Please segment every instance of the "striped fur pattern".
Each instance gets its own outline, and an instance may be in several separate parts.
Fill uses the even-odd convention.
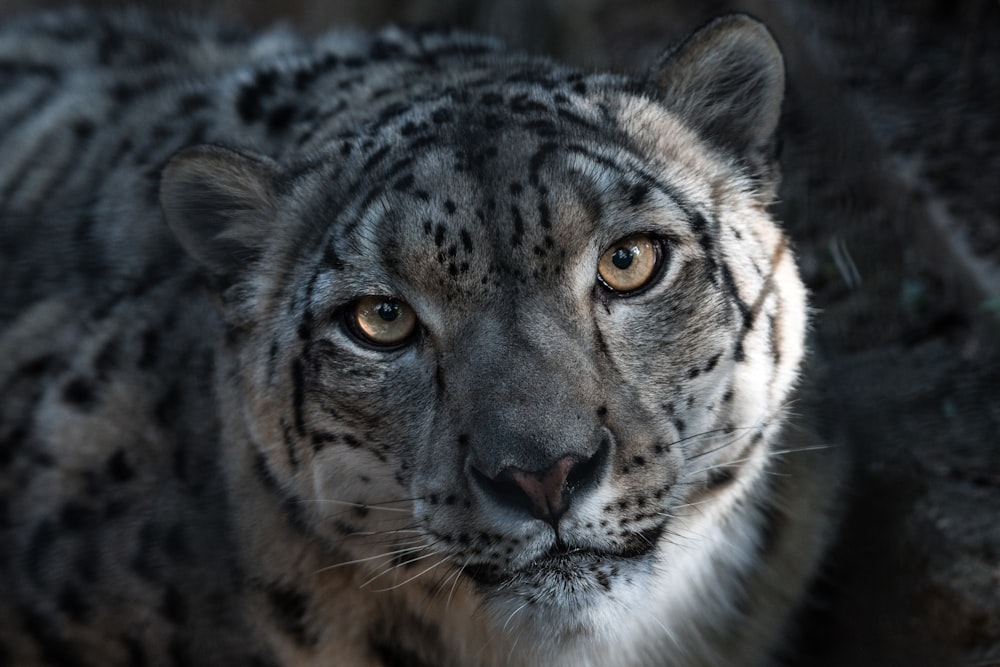
[[[0,583],[0,663],[19,665],[764,665],[780,645],[825,543],[835,465],[798,430],[784,425],[803,355],[807,307],[792,252],[768,211],[775,190],[774,137],[783,91],[782,57],[765,29],[751,18],[730,15],[709,24],[638,76],[587,73],[506,50],[495,40],[446,31],[337,32],[308,41],[282,29],[254,35],[200,21],[71,12],[19,19],[0,29]],[[597,273],[603,256],[631,237],[649,240],[657,263],[640,288],[615,291]],[[388,345],[363,333],[358,303],[374,296],[384,324],[401,308],[416,318],[411,332]]]

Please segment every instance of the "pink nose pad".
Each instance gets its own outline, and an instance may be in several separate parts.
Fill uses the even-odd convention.
[[[568,456],[560,459],[544,472],[529,472],[514,468],[505,469],[497,478],[499,482],[517,487],[529,501],[532,514],[535,518],[555,524],[569,506],[569,491],[567,483],[570,473],[579,462],[573,457]]]

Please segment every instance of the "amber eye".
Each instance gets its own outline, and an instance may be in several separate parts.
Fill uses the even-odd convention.
[[[602,255],[598,263],[598,276],[603,285],[615,292],[622,294],[631,293],[644,287],[657,275],[663,253],[662,241],[647,234],[636,234],[621,239],[612,244]]]
[[[347,321],[353,333],[364,341],[377,346],[392,347],[406,342],[416,329],[417,320],[413,309],[406,303],[390,297],[378,296],[366,296],[358,299],[351,305],[347,315]]]

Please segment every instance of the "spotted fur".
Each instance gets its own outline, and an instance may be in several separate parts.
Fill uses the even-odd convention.
[[[20,19],[0,28],[0,394],[0,663],[20,665],[753,665],[765,663],[780,646],[825,543],[835,466],[799,429],[784,426],[803,355],[807,303],[788,242],[768,213],[777,180],[773,151],[783,86],[781,54],[763,26],[742,15],[713,21],[638,76],[587,73],[506,50],[492,39],[445,31],[336,32],[309,41],[281,29],[254,35],[208,23],[71,12]],[[618,295],[597,278],[598,259],[618,240],[636,233],[656,239],[662,263],[642,290]],[[417,329],[398,346],[374,346],[352,327],[352,306],[366,294],[396,299],[416,313]]]

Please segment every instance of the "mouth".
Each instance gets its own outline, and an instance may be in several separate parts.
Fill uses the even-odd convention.
[[[623,543],[614,549],[591,549],[576,547],[568,547],[558,540],[548,551],[524,566],[516,569],[506,569],[492,563],[471,563],[464,568],[463,573],[481,586],[492,588],[504,587],[520,580],[537,580],[551,577],[565,579],[575,576],[579,573],[589,573],[597,576],[599,581],[606,570],[616,575],[618,566],[647,557],[656,547],[664,531],[666,521],[645,530],[626,536]]]

